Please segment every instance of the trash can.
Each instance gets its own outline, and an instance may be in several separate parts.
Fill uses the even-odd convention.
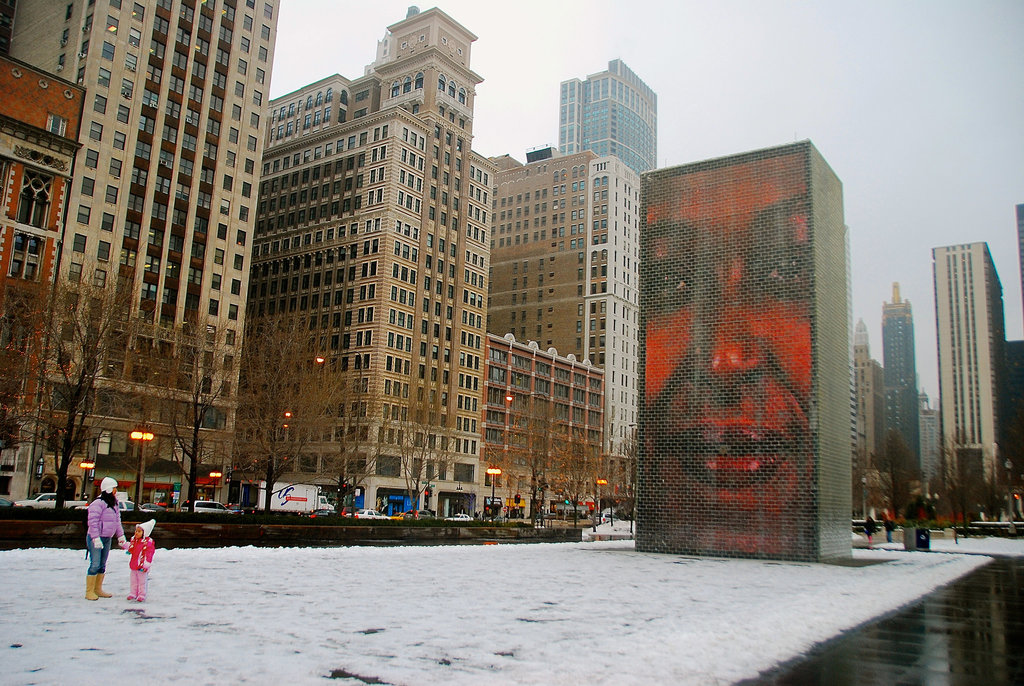
[[[919,550],[930,550],[930,530],[926,528],[918,528],[915,530],[916,548]]]
[[[930,550],[930,530],[926,528],[916,528],[914,529],[904,529],[904,539],[905,549],[909,551],[924,550]]]

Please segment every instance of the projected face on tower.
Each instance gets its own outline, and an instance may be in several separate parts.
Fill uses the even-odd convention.
[[[811,263],[805,157],[790,155],[751,160],[660,179],[647,201],[647,224],[642,240],[642,292],[646,353],[644,407],[645,478],[655,484],[644,505],[671,547],[697,552],[784,556],[799,544],[800,533],[779,530],[806,508],[812,453],[808,412],[811,393]]]

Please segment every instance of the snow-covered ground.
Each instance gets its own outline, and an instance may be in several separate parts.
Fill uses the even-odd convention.
[[[128,556],[112,552],[105,586],[115,598],[84,601],[84,551],[41,549],[0,551],[0,684],[182,683],[187,684],[313,684],[332,676],[353,675],[337,683],[442,684],[723,684],[750,677],[826,639],[909,602],[989,561],[984,555],[907,552],[886,547],[854,550],[853,559],[881,564],[854,566],[695,558],[637,553],[629,540],[557,544],[266,549],[242,548],[157,550],[147,603],[127,602]],[[934,550],[1024,555],[1024,541],[972,539],[932,541]]]

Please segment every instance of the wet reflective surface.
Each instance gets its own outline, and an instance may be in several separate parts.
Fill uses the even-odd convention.
[[[746,686],[905,684],[996,685],[1024,683],[1024,558],[997,558],[992,562],[899,612],[850,632],[817,647],[808,654],[756,679],[743,682]]]

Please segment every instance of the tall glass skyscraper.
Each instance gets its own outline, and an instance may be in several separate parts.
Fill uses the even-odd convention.
[[[560,88],[559,151],[569,154],[590,150],[601,156],[614,156],[622,160],[638,174],[655,168],[657,153],[657,95],[631,70],[619,58],[609,62],[608,70],[588,76],[586,80],[573,79],[562,82]]]
[[[901,298],[898,283],[893,283],[893,302],[883,304],[882,322],[883,344],[883,362],[886,404],[886,427],[899,432],[915,460],[919,459],[920,448],[919,427],[919,402],[916,384],[916,366],[913,315],[910,301]]]

